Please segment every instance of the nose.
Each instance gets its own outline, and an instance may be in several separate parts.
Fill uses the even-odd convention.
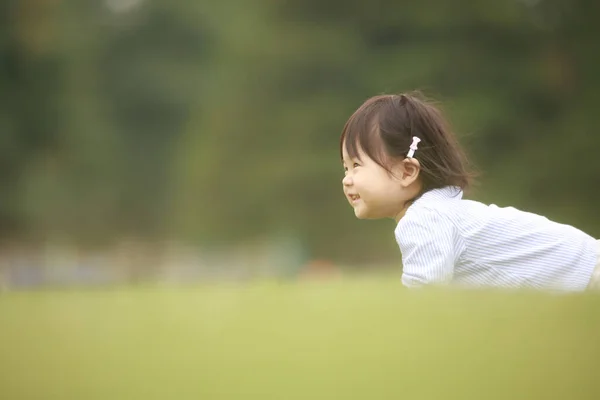
[[[342,184],[345,186],[349,186],[353,184],[352,178],[348,175],[345,175],[343,179],[342,180]]]

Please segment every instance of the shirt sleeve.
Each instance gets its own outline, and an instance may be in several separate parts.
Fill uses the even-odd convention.
[[[449,283],[453,277],[457,251],[456,250],[457,237],[454,226],[449,219],[432,210],[423,210],[418,216],[414,215],[401,221],[395,233],[396,239],[401,251],[403,268],[402,279],[403,285],[409,287],[417,287],[430,284],[441,285]]]

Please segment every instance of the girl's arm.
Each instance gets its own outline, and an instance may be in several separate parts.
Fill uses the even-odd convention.
[[[402,253],[403,271],[402,282],[405,286],[414,287],[432,284],[440,285],[449,283],[453,277],[455,261],[458,257],[460,243],[453,224],[445,217],[434,210],[419,210],[418,214],[403,217],[396,231],[396,239]]]

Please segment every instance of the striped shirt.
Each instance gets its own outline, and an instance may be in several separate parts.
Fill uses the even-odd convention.
[[[402,282],[405,286],[412,287],[428,284],[456,284],[460,286],[526,288],[577,291],[586,289],[596,263],[597,251],[596,239],[571,226],[553,222],[542,216],[509,207],[501,207],[463,199],[461,189],[455,186],[427,191],[411,205],[395,228],[395,236],[401,251],[403,268]]]

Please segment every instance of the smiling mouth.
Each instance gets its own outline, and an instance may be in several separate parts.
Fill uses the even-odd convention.
[[[360,199],[360,196],[355,194],[352,194],[348,196],[351,202],[354,203]]]

